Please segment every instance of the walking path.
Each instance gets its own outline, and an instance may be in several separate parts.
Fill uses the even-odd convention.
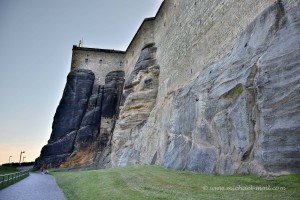
[[[63,194],[59,187],[58,187],[54,178],[50,175],[44,174],[30,173],[30,176],[13,185],[6,188],[2,190],[0,190],[0,200],[64,200],[66,199]]]

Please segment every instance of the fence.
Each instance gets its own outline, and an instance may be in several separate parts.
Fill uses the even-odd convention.
[[[16,182],[28,176],[29,176],[29,171],[31,170],[24,170],[24,171],[12,173],[8,174],[0,175],[0,188],[4,188],[4,187]]]

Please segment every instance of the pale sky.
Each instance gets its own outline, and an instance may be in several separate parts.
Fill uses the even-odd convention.
[[[25,161],[33,161],[39,156],[41,148],[45,145],[50,137],[53,118],[63,92],[71,62],[72,46],[77,44],[83,36],[85,47],[104,48],[122,50],[126,49],[144,18],[155,16],[162,0],[33,0],[0,0],[0,102],[0,164],[8,163],[10,155],[12,162],[19,162],[20,151],[25,151]]]

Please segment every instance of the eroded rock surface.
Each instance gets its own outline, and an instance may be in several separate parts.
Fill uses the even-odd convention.
[[[81,69],[77,69],[69,73],[64,93],[55,115],[53,123],[53,129],[50,140],[47,145],[42,148],[41,155],[36,162],[36,169],[43,165],[49,167],[74,168],[75,167],[105,167],[110,165],[111,138],[113,129],[115,125],[116,116],[124,82],[124,71],[113,71],[106,76],[106,85],[94,85],[94,74],[89,70]]]
[[[141,141],[137,141],[140,131],[147,120],[156,102],[156,98],[158,89],[158,85],[159,67],[156,63],[155,55],[156,51],[156,46],[152,43],[146,45],[142,50],[136,65],[125,83],[124,94],[124,102],[120,111],[119,119],[117,122],[113,137],[113,147],[112,160],[114,166],[125,166],[139,163],[139,157]]]
[[[114,166],[120,166],[136,164],[160,164],[167,167],[179,170],[187,170],[210,174],[225,174],[248,173],[264,174],[271,173],[300,173],[300,150],[299,146],[300,136],[300,110],[300,87],[299,82],[300,58],[300,23],[299,6],[286,13],[280,3],[270,7],[255,19],[243,33],[230,54],[219,61],[209,66],[194,80],[184,87],[169,93],[162,102],[157,102],[153,110],[149,109],[145,115],[141,117],[143,113],[138,110],[148,103],[140,103],[139,90],[133,88],[126,99],[114,137],[114,154],[113,161]],[[135,81],[128,81],[126,85],[130,85]],[[133,71],[134,76],[139,73]]]
[[[300,57],[300,5],[285,10],[284,4],[279,1],[263,12],[243,31],[230,53],[218,61],[206,66],[201,66],[202,70],[196,76],[188,66],[183,66],[191,71],[189,82],[180,84],[180,88],[171,87],[164,93],[159,93],[160,89],[168,87],[168,79],[159,81],[160,68],[156,59],[157,48],[154,43],[146,44],[142,49],[136,64],[128,74],[124,84],[124,72],[118,71],[107,74],[105,85],[94,85],[94,74],[88,70],[75,70],[70,73],[63,97],[55,115],[51,137],[48,144],[42,149],[41,156],[37,159],[36,166],[44,164],[54,167],[83,167],[87,166],[98,167],[122,166],[144,164],[158,164],[177,170],[187,170],[209,174],[246,174],[251,173],[263,175],[272,174],[300,173]]]

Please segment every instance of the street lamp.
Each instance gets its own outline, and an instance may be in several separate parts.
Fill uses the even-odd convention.
[[[19,164],[21,167],[21,158],[23,153],[25,153],[25,151],[21,151],[20,155]]]
[[[13,156],[9,156],[9,165],[10,163],[10,158]]]

